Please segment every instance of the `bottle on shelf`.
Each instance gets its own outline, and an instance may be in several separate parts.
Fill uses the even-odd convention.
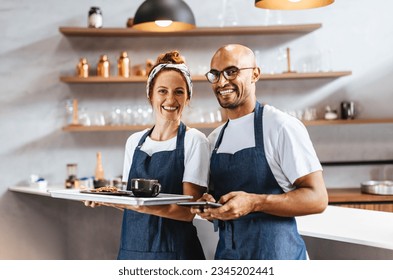
[[[130,60],[128,56],[127,52],[123,51],[120,56],[118,60],[118,75],[122,77],[128,78],[130,75]]]
[[[291,61],[290,48],[287,47],[286,49],[286,53],[287,67],[287,71],[282,72],[284,73],[294,73],[297,71],[292,70],[291,65]]]
[[[77,99],[73,99],[73,110],[72,125],[79,125],[78,107],[78,101]]]
[[[100,59],[97,65],[97,76],[104,77],[106,78],[110,76],[110,63],[108,59],[107,55],[101,55]]]
[[[105,178],[104,171],[102,163],[102,157],[101,152],[97,152],[96,157],[95,177],[94,182],[94,188],[98,188],[103,187],[108,185],[108,181]]]
[[[79,61],[78,65],[77,63],[76,72],[77,76],[83,78],[87,78],[89,75],[89,66],[88,62],[86,58],[81,58]]]

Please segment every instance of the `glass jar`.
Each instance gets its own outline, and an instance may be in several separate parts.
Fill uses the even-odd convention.
[[[67,164],[67,177],[65,181],[65,187],[68,188],[76,188],[78,184],[77,175],[77,164],[73,163],[71,164]]]
[[[101,28],[103,25],[103,17],[101,9],[98,7],[91,7],[88,13],[88,27],[91,28]]]

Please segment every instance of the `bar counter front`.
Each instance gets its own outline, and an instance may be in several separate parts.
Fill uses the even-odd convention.
[[[358,209],[357,204],[373,204],[378,205],[379,202],[393,204],[393,196],[364,195],[360,193],[360,190],[352,189],[335,189],[329,190],[329,205],[323,213],[319,214],[296,217],[299,232],[305,240],[310,259],[393,259],[393,227],[391,226],[393,222],[393,212]],[[196,216],[194,223],[198,230],[198,234],[200,238],[207,259],[213,259],[216,246],[218,239],[218,233],[214,232],[213,223]],[[64,190],[64,186],[53,186],[43,189],[27,186],[8,187],[10,191],[22,194],[46,196],[49,199],[61,199],[59,198],[53,198],[50,193],[52,191]],[[336,204],[351,205],[348,207],[336,206],[331,204]],[[359,247],[363,253],[359,254]],[[75,203],[81,203],[76,200]]]

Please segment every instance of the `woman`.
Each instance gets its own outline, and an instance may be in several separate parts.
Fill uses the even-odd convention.
[[[131,178],[143,178],[158,179],[162,186],[161,192],[165,193],[191,195],[197,200],[201,197],[207,186],[209,162],[209,144],[205,135],[197,130],[186,127],[180,120],[185,106],[187,106],[192,96],[192,84],[189,71],[178,51],[172,51],[159,56],[155,65],[150,72],[147,81],[147,96],[155,114],[155,127],[131,135],[127,141],[123,172],[123,181],[127,181],[127,189],[130,189]],[[120,247],[118,259],[205,259],[204,254],[195,229],[192,223],[194,216],[188,208],[172,204],[157,206],[137,206],[121,205],[124,210]]]

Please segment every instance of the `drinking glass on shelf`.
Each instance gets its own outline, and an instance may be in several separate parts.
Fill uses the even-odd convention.
[[[190,123],[205,123],[205,117],[203,111],[200,107],[196,108],[193,108],[190,114],[189,115]]]
[[[239,25],[238,24],[238,17],[236,9],[233,3],[234,0],[222,0],[222,14],[219,15],[220,25],[220,27],[235,26]]]
[[[67,125],[72,124],[73,116],[73,109],[74,111],[73,104],[73,100],[71,99],[67,99],[66,102],[65,106],[66,114],[66,123]]]
[[[204,122],[207,123],[214,123],[215,121],[215,116],[214,112],[213,112],[210,110],[206,110],[204,113]]]
[[[312,72],[327,72],[332,71],[332,50],[330,49],[316,49],[312,54],[310,58],[309,57],[311,68],[310,66]]]
[[[152,123],[152,115],[153,111],[151,107],[149,106],[142,106],[140,111],[141,117],[140,116],[141,124],[143,125],[147,125]]]
[[[123,123],[126,125],[133,125],[134,123],[134,112],[132,106],[126,106],[126,107],[123,113]]]
[[[217,122],[221,122],[223,121],[223,117],[222,114],[221,109],[217,109],[215,112],[215,119],[216,117],[215,121]]]
[[[287,52],[285,48],[279,48],[276,53],[276,61],[274,69],[274,73],[282,73],[287,71],[290,69],[287,69]]]
[[[78,119],[80,124],[85,126],[89,126],[91,125],[91,121],[88,113],[86,107],[81,107],[79,111]]]
[[[317,112],[316,108],[307,108],[304,110],[303,119],[303,120],[307,121],[316,120],[317,118]]]
[[[103,113],[101,112],[93,112],[91,115],[91,125],[98,126],[104,126],[106,123],[106,121]]]
[[[154,122],[154,114],[153,110],[151,106],[147,106],[147,110],[146,108],[147,114],[147,124],[153,124]]]
[[[117,106],[114,106],[111,113],[111,125],[122,125],[123,121],[123,114],[121,108]]]

